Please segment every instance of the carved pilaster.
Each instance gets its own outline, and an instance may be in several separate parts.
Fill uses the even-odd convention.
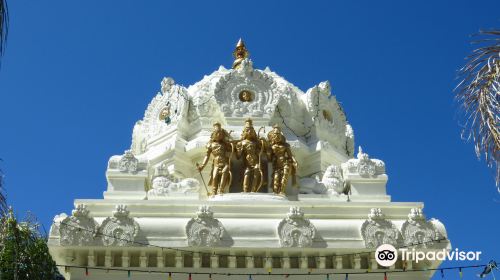
[[[181,252],[179,250],[177,253],[176,251],[175,262],[175,267],[178,268],[182,268],[183,266],[184,259]]]
[[[211,258],[211,268],[218,268],[219,266],[219,257],[217,255],[213,255],[209,258]]]
[[[158,250],[160,251],[157,251],[157,266],[158,268],[162,268],[165,267],[165,262],[164,255],[162,250]]]
[[[139,266],[143,268],[148,266],[148,256],[146,252],[145,251],[141,251],[140,253],[139,262]]]
[[[193,268],[200,268],[201,266],[201,261],[200,254],[196,252],[194,253],[193,254]]]
[[[95,258],[95,254],[94,250],[90,249],[92,250],[89,250],[87,257],[88,266],[92,267],[96,265]]]
[[[343,257],[341,256],[335,256],[335,269],[343,269]]]
[[[105,267],[112,267],[113,265],[113,258],[110,250],[106,250],[105,253]]]
[[[123,251],[122,254],[122,267],[129,267],[130,265],[130,258],[128,252],[129,251]]]

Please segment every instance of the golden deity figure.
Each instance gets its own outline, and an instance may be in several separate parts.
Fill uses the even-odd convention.
[[[253,123],[251,119],[247,119],[241,135],[241,139],[236,143],[237,159],[243,158],[244,177],[243,178],[243,192],[258,192],[263,183],[264,178],[261,164],[261,156],[264,151],[265,146],[264,139],[259,139],[259,138],[253,126]]]
[[[233,69],[236,69],[241,63],[245,58],[249,57],[249,53],[241,37],[237,43],[235,50],[233,52],[233,56],[235,59],[232,66]]]
[[[211,195],[223,194],[227,187],[231,185],[232,176],[230,164],[231,157],[234,149],[230,139],[230,134],[224,129],[222,127],[220,123],[215,123],[213,126],[213,130],[211,134],[210,141],[207,143],[206,148],[207,152],[202,164],[196,164],[199,171],[201,172],[208,162],[211,155],[213,156],[211,173],[208,185],[211,187]]]
[[[272,130],[268,134],[268,140],[270,147],[268,150],[268,159],[272,162],[273,172],[273,190],[275,194],[285,195],[285,190],[288,183],[288,179],[291,174],[292,177],[292,182],[294,186],[297,182],[295,177],[298,164],[291,151],[290,146],[286,141],[285,137],[282,132],[280,126],[274,125]]]

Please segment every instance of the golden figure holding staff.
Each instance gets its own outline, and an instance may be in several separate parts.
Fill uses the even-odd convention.
[[[208,162],[211,155],[213,155],[211,175],[208,185],[210,186],[212,190],[211,195],[223,194],[226,188],[231,185],[232,176],[230,162],[233,151],[233,145],[230,140],[230,136],[228,132],[222,128],[220,123],[214,123],[209,143],[206,146],[207,152],[202,164],[200,166],[197,162],[197,169],[201,172]]]
[[[243,158],[244,175],[243,180],[243,192],[253,192],[258,191],[263,182],[263,174],[260,157],[264,150],[264,143],[258,137],[253,126],[253,123],[251,119],[247,119],[241,135],[241,139],[236,143],[237,159]]]
[[[268,151],[268,159],[272,162],[273,170],[273,190],[275,194],[285,195],[285,191],[288,181],[289,176],[292,175],[292,184],[296,185],[296,179],[295,177],[298,164],[291,151],[290,146],[286,141],[285,137],[282,132],[280,126],[274,125],[272,130],[268,134],[268,139],[270,147]]]

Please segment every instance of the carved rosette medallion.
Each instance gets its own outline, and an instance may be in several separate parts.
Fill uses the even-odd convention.
[[[100,228],[100,233],[102,237],[102,241],[105,246],[123,246],[127,245],[131,246],[140,229],[138,224],[133,218],[129,217],[129,212],[125,205],[117,205],[113,213],[113,217],[109,217],[104,220]]]
[[[78,204],[72,212],[72,216],[68,216],[61,220],[59,228],[60,240],[60,244],[64,246],[76,246],[91,245],[95,244],[95,234],[97,231],[98,226],[97,225],[93,218],[89,217],[89,211],[86,205],[82,204]]]
[[[304,218],[304,214],[302,210],[298,207],[291,207],[289,212],[286,218],[281,221],[278,226],[278,235],[280,239],[280,245],[283,247],[311,247],[316,234],[316,230],[314,226],[308,219]]]
[[[224,234],[225,230],[221,222],[217,219],[213,218],[213,213],[209,206],[205,205],[199,207],[196,218],[192,218],[186,225],[186,233],[189,246],[196,246],[203,247],[201,246],[212,247],[218,245]]]
[[[390,244],[397,247],[401,244],[401,234],[397,227],[389,220],[386,220],[380,208],[372,208],[367,220],[363,224],[361,228],[361,233],[364,240],[366,248],[376,248],[383,244]]]
[[[402,234],[404,238],[404,244],[407,246],[414,246],[418,248],[428,248],[433,246],[435,241],[443,238],[439,232],[432,223],[426,220],[421,209],[417,208],[413,208],[408,216],[408,220],[403,224],[402,229]]]

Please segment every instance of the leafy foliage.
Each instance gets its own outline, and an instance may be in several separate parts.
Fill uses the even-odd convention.
[[[0,230],[0,279],[5,280],[14,280],[31,279],[36,280],[63,279],[58,272],[56,265],[49,253],[45,238],[40,235],[37,224],[31,221],[19,223],[11,210],[10,212],[1,219]]]
[[[496,184],[500,192],[500,167],[499,163],[500,155],[500,127],[499,127],[500,115],[500,28],[499,30],[481,31],[479,35],[480,39],[472,42],[481,44],[480,48],[475,49],[471,55],[467,57],[467,61],[464,67],[459,72],[461,81],[457,87],[457,99],[463,109],[465,121],[465,125],[461,135],[468,140],[472,139],[474,141],[476,154],[479,158],[483,155],[488,166],[496,169]]]

